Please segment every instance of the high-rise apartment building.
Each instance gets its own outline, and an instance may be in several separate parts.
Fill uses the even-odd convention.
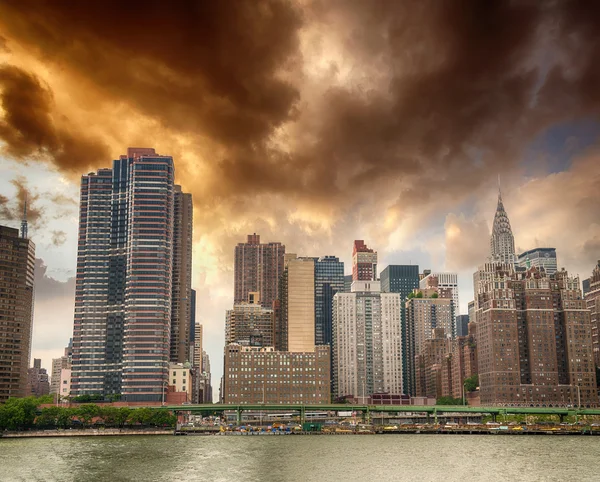
[[[176,185],[174,189],[173,203],[174,207],[173,229],[172,280],[172,296],[170,348],[170,362],[182,364],[190,360],[190,352],[193,341],[191,334],[192,302],[192,291],[191,287],[192,275],[193,216],[193,206],[191,194],[182,192],[181,187]]]
[[[190,338],[189,359],[193,365],[195,354],[194,354],[196,339],[196,290],[192,289],[191,292],[191,301],[190,305],[191,309],[190,322]]]
[[[352,293],[339,292],[333,298],[333,365],[332,370],[334,395],[339,396],[352,396],[363,401],[373,393],[402,394],[402,349],[400,323],[401,311],[401,302],[400,295],[396,293],[381,293],[379,281],[355,281],[352,286]]]
[[[464,337],[468,335],[468,331],[469,315],[460,315],[456,317],[456,336],[459,337]]]
[[[27,395],[28,389],[28,372],[31,349],[32,326],[33,320],[34,284],[35,246],[33,242],[25,237],[19,237],[19,231],[10,227],[0,226],[0,403],[11,397],[22,397]],[[27,229],[25,220],[22,234],[26,236]]]
[[[334,256],[326,256],[316,259],[315,257],[315,343],[318,345],[327,345],[331,346],[332,336],[332,320],[333,298],[336,293],[343,292],[345,287],[344,276],[344,263]]]
[[[233,309],[226,312],[225,336],[225,344],[238,343],[245,346],[274,346],[275,337],[274,334],[274,313],[272,309],[266,308],[261,305],[259,293],[249,293],[248,301],[234,304]]]
[[[427,339],[421,345],[419,354],[415,357],[415,396],[419,397],[438,398],[445,396],[451,396],[451,385],[447,381],[452,371],[448,369],[449,363],[449,356],[452,351],[452,340],[448,337],[443,328],[434,328]]]
[[[432,337],[435,329],[442,329],[445,337],[449,337],[455,332],[453,311],[452,290],[448,289],[432,287],[427,289],[415,290],[410,294],[406,303],[407,335],[407,368],[409,384],[405,392],[411,395],[416,395],[416,378],[415,358],[420,354],[423,344]]]
[[[377,280],[377,252],[369,248],[364,242],[364,240],[355,240],[353,247],[353,264],[352,277],[353,281],[360,280],[366,281]]]
[[[173,282],[174,231],[177,220],[174,214],[174,166],[172,157],[159,155],[151,148],[129,148],[127,154],[114,161],[112,169],[102,169],[82,177],[73,345],[72,394],[121,394],[125,401],[161,401],[169,369]]]
[[[194,333],[195,331],[194,346],[194,352],[192,365],[196,368],[202,369],[202,364],[203,342],[203,325],[199,323],[196,323]]]
[[[72,354],[72,338],[67,346],[64,351],[64,355],[58,358],[52,360],[52,366],[50,390],[50,394],[61,394],[61,379],[64,370],[71,370]]]
[[[318,346],[310,353],[274,351],[273,347],[252,347],[235,344],[225,345],[224,372],[222,391],[223,402],[229,404],[330,404],[330,350],[328,346]]]
[[[420,279],[419,286],[422,289],[426,289],[431,287],[435,287],[443,289],[448,289],[451,291],[451,295],[453,302],[453,306],[455,321],[455,328],[456,326],[456,320],[459,315],[460,304],[459,299],[458,277],[457,273],[434,273],[430,272]],[[457,336],[457,332],[447,333],[445,334],[453,337]]]
[[[249,293],[254,292],[259,292],[262,305],[272,309],[274,301],[278,299],[279,279],[284,269],[284,262],[285,246],[278,242],[273,242],[261,244],[259,234],[248,235],[247,243],[238,243],[235,249],[234,266],[234,303],[247,302]]]
[[[28,381],[29,389],[27,395],[38,397],[50,394],[50,379],[46,369],[41,367],[41,359],[34,359],[34,366],[28,369]]]
[[[556,248],[536,248],[524,252],[518,255],[517,260],[517,266],[527,269],[531,267],[543,268],[549,276],[557,271],[557,263]]]
[[[313,352],[315,345],[315,263],[314,258],[299,258],[294,254],[290,253],[285,255],[285,268],[281,277],[279,293],[280,298],[275,331],[275,348],[280,351],[299,352]]]
[[[600,367],[600,260],[599,260],[593,270],[592,275],[588,280],[588,289],[585,295],[586,308],[590,311],[590,316],[592,335],[592,342],[594,358],[596,367]]]
[[[491,251],[491,261],[495,262],[512,264],[516,262],[514,238],[508,216],[505,210],[500,191],[498,197],[497,209],[495,215],[490,243]]]
[[[419,288],[420,275],[418,265],[390,265],[381,272],[381,291],[387,293],[399,293],[401,300],[401,326],[402,348],[403,358],[402,362],[403,372],[403,385],[406,394],[411,387],[409,369],[412,361],[408,359],[409,353],[407,325],[405,303],[408,296],[415,289]]]
[[[481,405],[517,406],[598,406],[598,401],[592,346],[591,318],[582,296],[578,278],[571,277],[563,270],[550,275],[534,267],[524,271],[515,271],[512,264],[488,264],[479,268],[484,274],[476,275],[477,319],[476,331]]]

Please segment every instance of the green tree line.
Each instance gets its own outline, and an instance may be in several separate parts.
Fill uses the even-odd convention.
[[[174,427],[176,423],[176,416],[169,412],[147,408],[137,408],[105,406],[101,406],[94,404],[83,404],[77,407],[50,406],[39,409],[40,405],[50,402],[43,397],[39,398],[30,397],[10,399],[0,406],[0,430],[16,430],[62,428],[99,426],[119,428],[130,427]]]

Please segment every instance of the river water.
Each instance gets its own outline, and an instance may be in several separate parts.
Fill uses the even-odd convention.
[[[102,482],[139,481],[342,481],[496,481],[596,481],[600,480],[600,437],[570,436],[524,436],[408,435],[325,436],[148,436],[6,439],[0,440],[0,481],[84,481]]]

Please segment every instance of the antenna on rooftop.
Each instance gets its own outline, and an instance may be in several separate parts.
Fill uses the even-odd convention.
[[[25,197],[24,204],[22,221],[21,222],[21,238],[26,239],[27,239],[28,235],[28,231],[27,212],[27,197]]]

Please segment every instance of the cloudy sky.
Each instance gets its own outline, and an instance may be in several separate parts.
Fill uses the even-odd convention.
[[[370,0],[119,1],[109,0],[83,2],[8,0],[0,3],[0,223],[18,227],[24,196],[29,197],[30,236],[36,242],[38,260],[33,354],[48,367],[71,337],[80,175],[109,165],[130,146],[147,146],[175,158],[177,182],[194,196],[194,286],[198,293],[197,315],[205,327],[205,344],[212,361],[215,387],[221,371],[225,311],[233,301],[233,249],[249,233],[258,232],[264,241],[282,241],[289,252],[312,256],[335,254],[344,260],[349,273],[353,239],[363,239],[379,252],[380,268],[392,263],[459,272],[462,313],[472,296],[472,271],[486,258],[500,174],[504,199],[519,251],[539,246],[557,247],[560,266],[587,277],[600,254],[600,3],[584,1]]]

